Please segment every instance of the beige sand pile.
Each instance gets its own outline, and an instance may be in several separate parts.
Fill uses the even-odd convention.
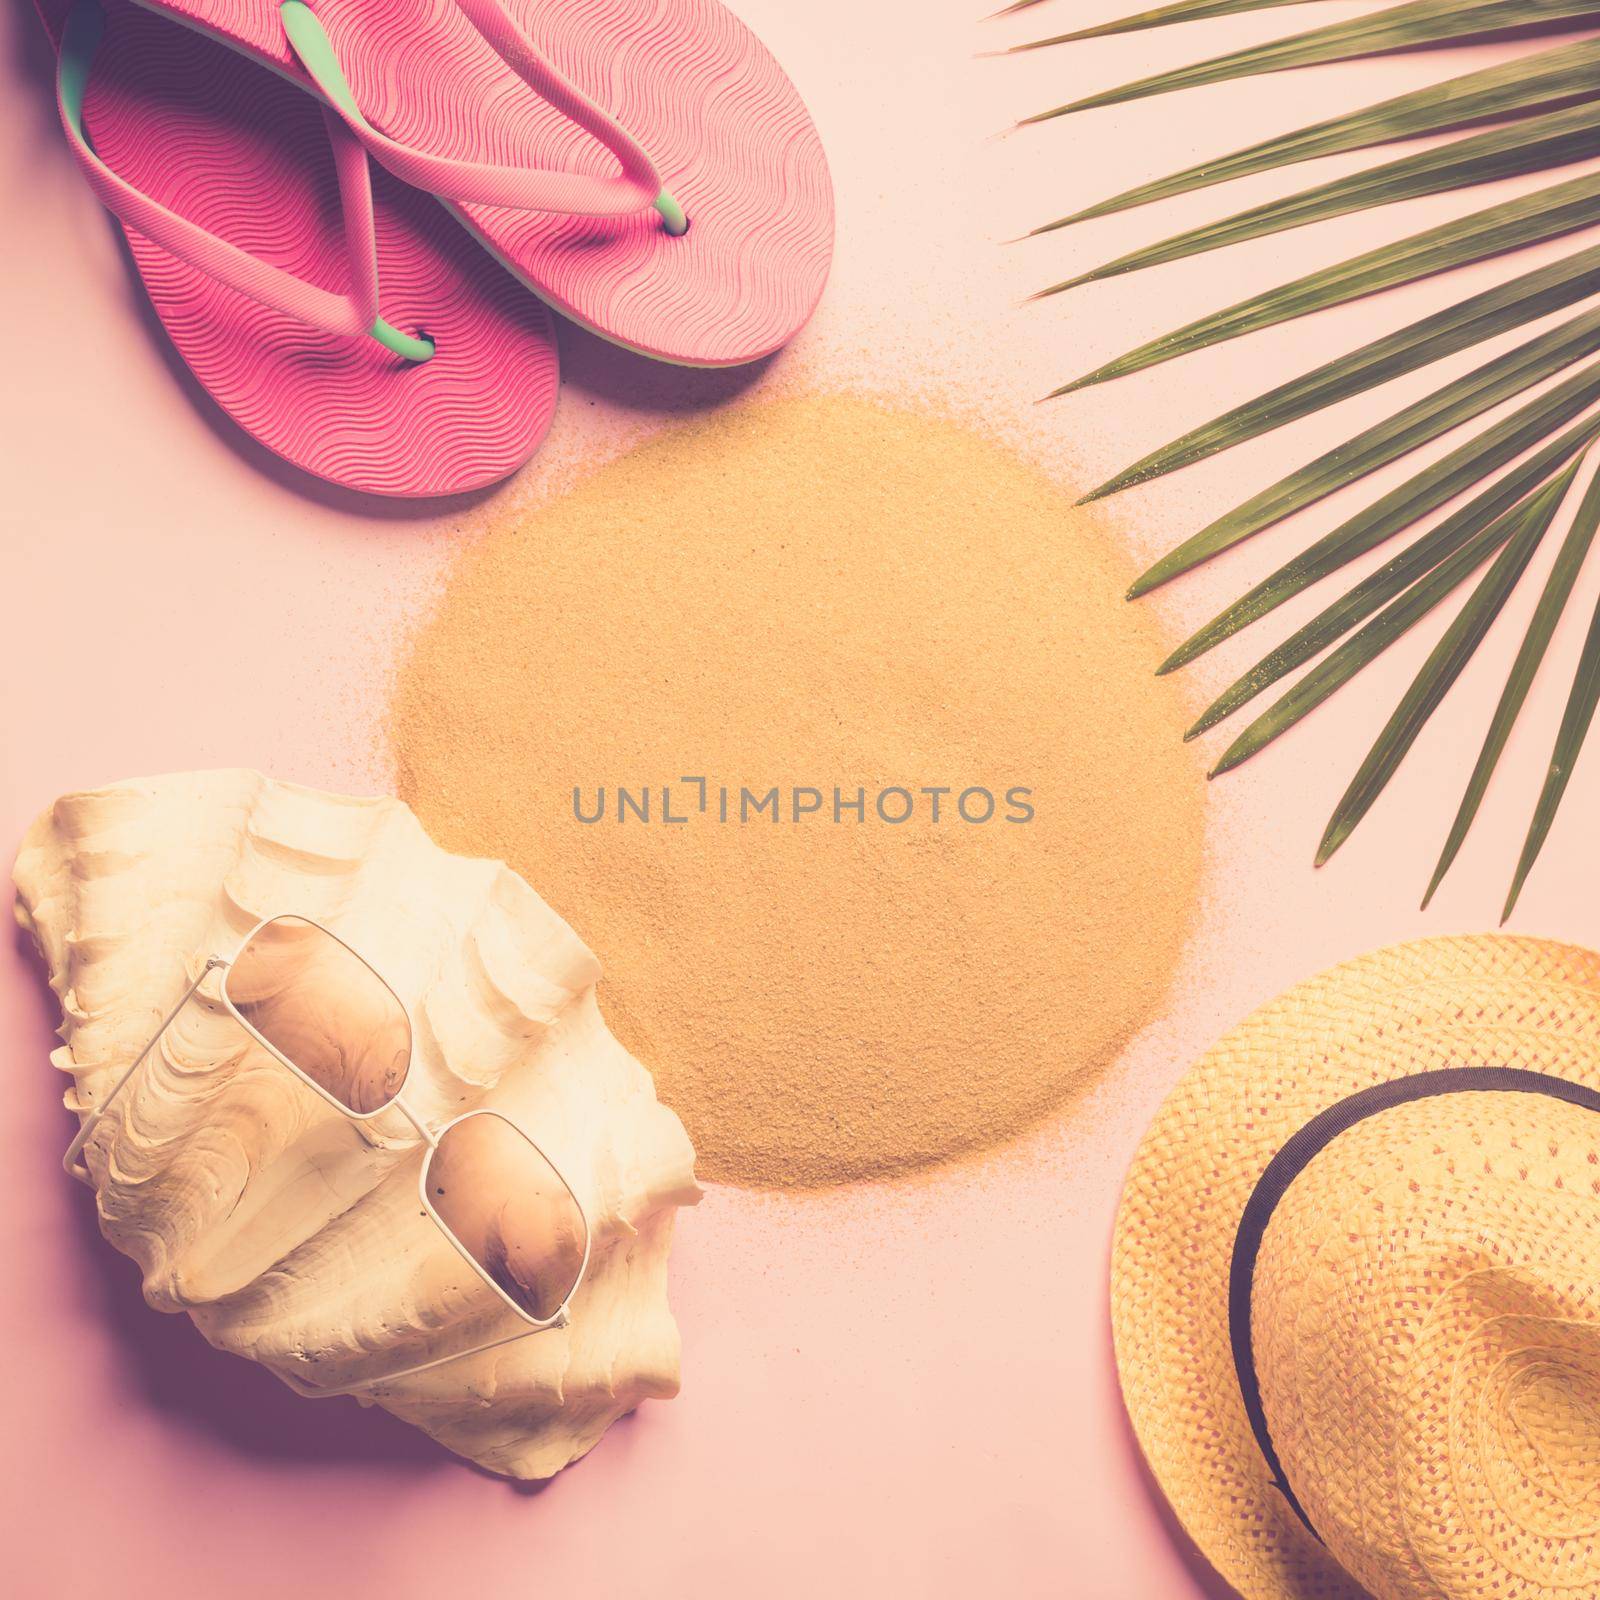
[[[402,792],[445,848],[506,858],[601,955],[604,1013],[689,1127],[703,1177],[754,1186],[804,1187],[902,1173],[1006,1140],[1074,1099],[1161,1008],[1197,907],[1204,783],[1180,738],[1184,708],[1151,670],[1165,648],[1121,595],[1131,575],[1101,520],[1001,447],[942,422],[844,397],[733,407],[652,441],[549,504],[501,524],[465,552],[401,668],[391,718]]]

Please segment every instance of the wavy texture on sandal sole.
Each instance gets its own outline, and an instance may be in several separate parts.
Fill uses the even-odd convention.
[[[691,221],[687,235],[669,237],[653,211],[623,218],[577,218],[466,203],[449,208],[512,273],[563,315],[613,341],[655,358],[696,366],[735,365],[768,356],[794,336],[818,304],[831,262],[834,196],[820,138],[794,86],[752,31],[716,0],[507,0],[513,15],[558,69],[642,142]],[[537,97],[506,66],[450,0],[312,0],[367,119],[393,139],[430,152],[490,162],[599,173],[615,170],[609,153]],[[275,0],[140,0],[239,49],[312,90],[287,43]]]
[[[470,243],[436,202],[374,168],[373,181],[382,311],[401,330],[426,332],[438,347],[430,362],[410,366],[370,339],[333,336],[261,305],[126,229],[131,255],[168,337],[201,384],[238,425],[270,450],[309,473],[361,491],[388,496],[435,496],[481,489],[513,472],[538,448],[552,420],[558,389],[558,360],[550,313]],[[97,152],[113,169],[168,207],[272,263],[331,290],[344,290],[347,271],[336,176],[322,114],[314,101],[228,49],[122,0],[106,0],[106,29],[89,83],[84,120]],[[68,5],[42,7],[53,39]]]

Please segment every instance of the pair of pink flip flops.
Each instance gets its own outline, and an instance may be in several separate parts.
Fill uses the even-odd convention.
[[[832,192],[819,138],[798,94],[759,40],[716,0],[37,0],[58,52],[62,123],[89,184],[124,226],[135,265],[172,343],[219,405],[259,442],[310,473],[371,493],[428,497],[480,488],[514,471],[539,447],[553,415],[560,375],[551,309],[643,356],[694,366],[730,366],[770,355],[803,325],[818,301],[832,255]]]

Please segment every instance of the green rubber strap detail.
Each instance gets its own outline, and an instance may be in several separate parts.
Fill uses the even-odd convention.
[[[280,16],[291,46],[315,82],[347,119],[363,129],[374,131],[357,104],[336,53],[320,21],[304,0],[281,0]],[[663,219],[666,232],[671,236],[680,236],[688,230],[688,220],[680,204],[664,189],[653,204]]]
[[[363,128],[373,132],[356,102],[337,56],[317,16],[303,0],[282,0],[280,15],[285,31],[296,54],[313,78],[339,110],[351,121]]]
[[[655,200],[654,207],[664,220],[664,231],[670,236],[680,236],[687,232],[689,226],[687,217],[679,204],[669,192],[663,190]]]
[[[400,332],[379,316],[371,329],[371,336],[391,352],[417,365],[426,362],[434,355],[436,346],[433,340],[424,335],[414,337]]]
[[[77,137],[87,146],[88,141],[83,122],[83,107],[91,63],[104,32],[104,14],[96,0],[80,0],[68,16],[63,32],[58,65],[58,97],[61,109]]]
[[[359,108],[331,43],[317,16],[303,0],[284,0],[280,7],[280,17],[292,47],[313,78],[347,119],[370,131],[370,126]],[[392,352],[413,363],[426,362],[436,351],[432,339],[404,335],[379,316],[371,331],[372,337]]]

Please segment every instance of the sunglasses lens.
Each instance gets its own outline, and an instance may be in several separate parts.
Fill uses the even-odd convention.
[[[495,1112],[478,1112],[448,1127],[431,1155],[425,1178],[425,1192],[433,1210],[483,1272],[528,1316],[541,1322],[552,1318],[574,1290],[582,1270],[587,1246],[587,1228],[577,1201],[559,1173],[517,1127]]]
[[[301,917],[275,917],[258,930],[225,974],[225,994],[239,1015],[281,1055],[337,1101],[356,1113],[376,1112],[395,1098],[407,1074],[411,1051],[410,1025],[403,1006],[376,973],[340,941]]]

